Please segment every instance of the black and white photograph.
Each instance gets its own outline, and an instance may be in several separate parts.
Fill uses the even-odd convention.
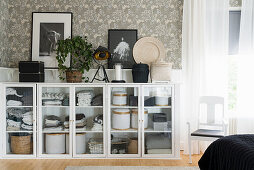
[[[56,53],[57,43],[59,40],[63,40],[72,36],[72,13],[70,12],[33,12],[32,16],[33,18],[32,37],[32,61],[42,61],[45,63],[45,67],[48,68],[57,68],[58,66],[56,58]],[[70,65],[70,59],[69,57],[65,64],[68,66]]]
[[[111,69],[112,69],[116,62],[117,63],[121,63],[125,69],[130,69],[135,63],[133,56],[133,47],[137,40],[137,30],[129,29],[109,29],[108,32],[108,48],[111,54],[111,56],[108,61],[108,68]]]
[[[50,56],[55,53],[54,52],[56,49],[57,44],[58,40],[63,40],[64,38],[64,23],[40,23],[40,37],[39,52],[39,56],[42,57],[46,56]]]

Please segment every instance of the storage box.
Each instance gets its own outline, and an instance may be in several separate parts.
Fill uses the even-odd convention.
[[[169,129],[168,126],[168,122],[153,122],[153,127],[155,131],[165,131]]]
[[[45,73],[19,73],[19,82],[44,82],[45,80]]]
[[[132,106],[138,106],[138,96],[129,96],[129,105]]]
[[[172,63],[168,63],[162,60],[158,61],[160,62],[152,63],[151,68],[151,78],[152,82],[161,81],[170,81],[171,79],[171,73],[172,67]]]
[[[153,122],[166,122],[167,121],[167,117],[165,113],[154,113],[153,116]]]
[[[36,61],[20,61],[19,64],[19,72],[22,73],[44,73],[44,62]]]
[[[155,106],[155,97],[145,96],[144,97],[145,102],[144,100],[144,106]]]

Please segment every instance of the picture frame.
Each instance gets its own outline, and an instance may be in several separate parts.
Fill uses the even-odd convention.
[[[108,48],[111,54],[111,56],[108,60],[108,68],[111,69],[112,69],[115,63],[120,63],[122,64],[124,69],[132,69],[132,66],[136,63],[133,57],[133,48],[137,40],[137,36],[138,32],[137,29],[109,29],[108,32]]]
[[[72,22],[73,16],[72,12],[33,12],[32,15],[32,22],[31,51],[32,61],[40,61],[44,62],[45,68],[57,69],[58,67],[58,63],[56,59],[56,55],[55,48],[56,50],[57,41],[63,39],[72,38]],[[71,59],[69,56],[65,63],[67,67],[69,67],[71,63]]]

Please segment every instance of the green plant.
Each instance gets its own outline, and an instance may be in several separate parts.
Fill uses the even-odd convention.
[[[87,42],[87,37],[82,38],[81,36],[74,36],[76,37],[66,39],[64,40],[59,40],[57,44],[56,54],[57,54],[56,58],[58,62],[58,69],[60,73],[59,77],[62,81],[63,80],[65,79],[63,75],[67,72],[70,71],[79,71],[83,74],[85,70],[88,72],[92,64],[93,54],[92,48],[92,44]],[[66,59],[70,56],[71,56],[71,62],[70,67],[65,66]],[[82,77],[82,79],[86,79],[86,82],[88,82],[88,78],[86,77]]]

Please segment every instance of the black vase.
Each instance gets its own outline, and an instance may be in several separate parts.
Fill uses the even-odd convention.
[[[146,64],[145,64],[139,63],[141,64],[137,64],[133,65],[132,71],[133,81],[135,83],[147,83],[148,81],[149,70],[149,66]]]

